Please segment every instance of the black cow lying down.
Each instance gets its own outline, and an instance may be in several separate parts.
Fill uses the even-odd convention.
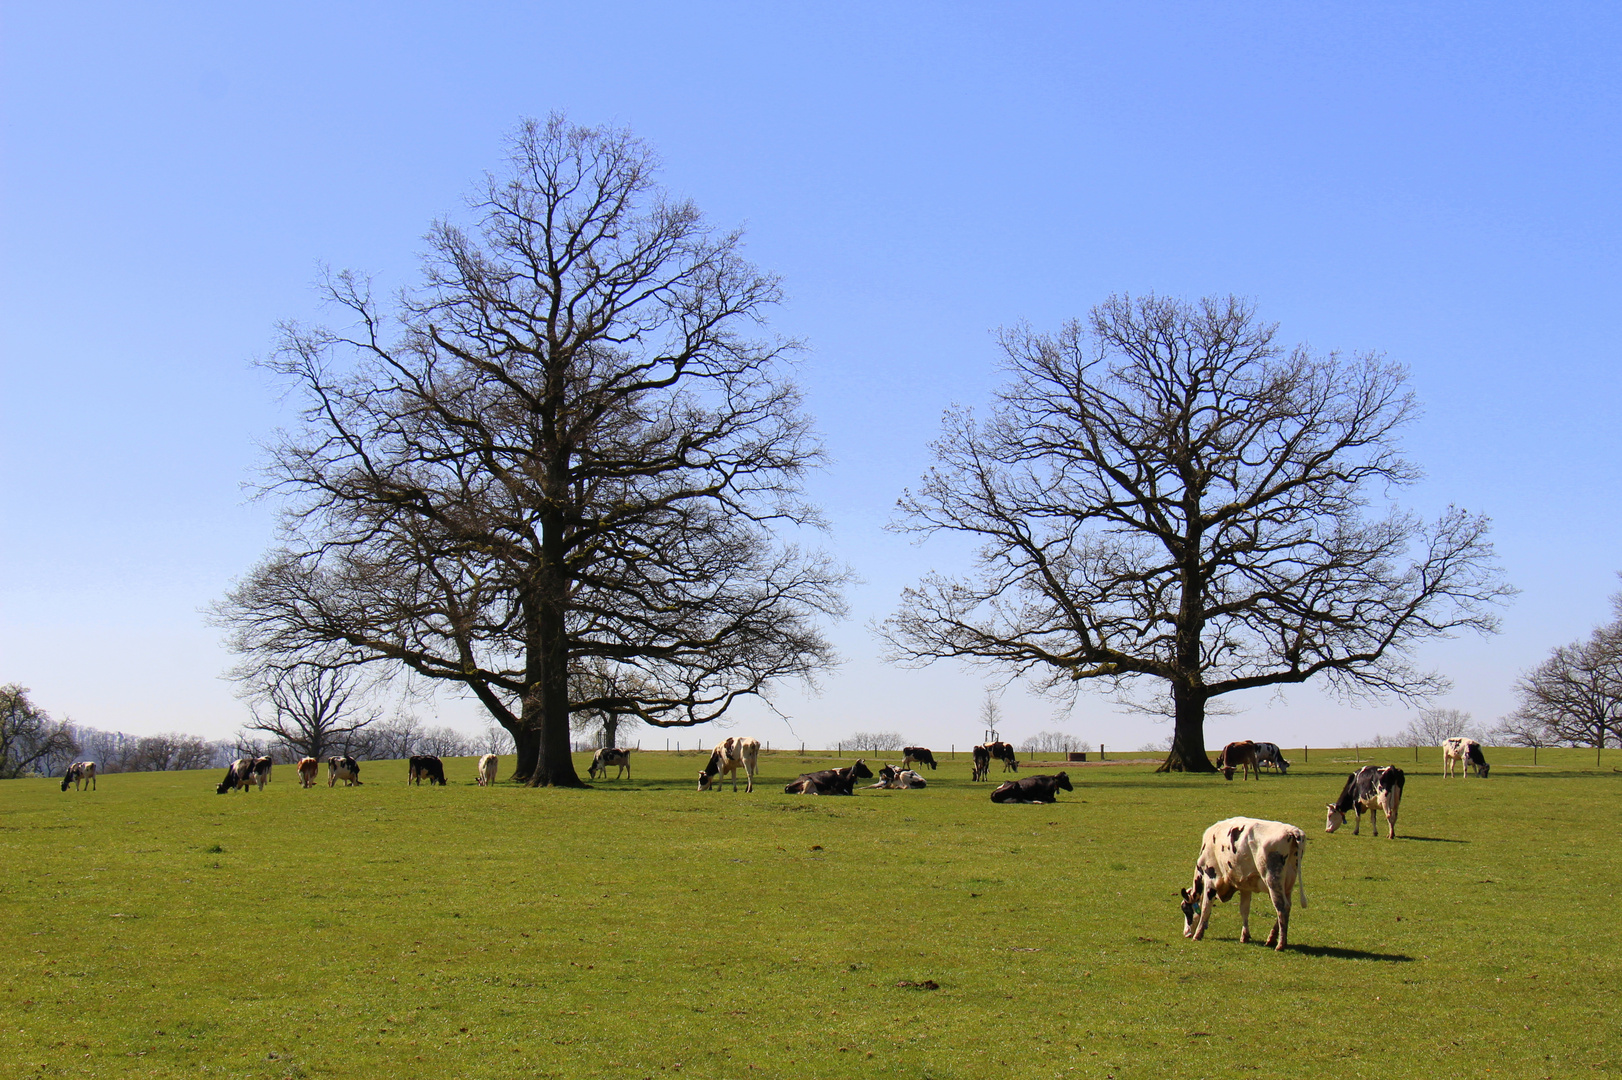
[[[788,794],[837,795],[853,795],[855,782],[859,779],[873,778],[874,774],[863,759],[859,759],[851,766],[802,774],[785,786],[784,791]]]
[[[1042,775],[1028,776],[1016,781],[1004,782],[990,794],[991,800],[996,803],[1052,803],[1056,801],[1057,791],[1061,789],[1068,791],[1074,790],[1066,772],[1061,772],[1056,775]]]

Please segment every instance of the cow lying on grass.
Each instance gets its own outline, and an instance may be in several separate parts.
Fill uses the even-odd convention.
[[[858,779],[872,778],[874,774],[863,759],[859,759],[851,766],[802,774],[784,787],[785,794],[836,795],[853,795],[855,783]]]
[[[991,793],[990,798],[995,803],[1052,803],[1056,801],[1057,791],[1061,789],[1068,791],[1074,790],[1066,771],[1054,775],[1034,775],[1003,783]]]
[[[1278,916],[1266,943],[1281,951],[1286,948],[1292,889],[1299,889],[1301,907],[1308,905],[1300,872],[1305,840],[1304,832],[1291,824],[1236,816],[1213,824],[1204,834],[1191,888],[1181,890],[1185,938],[1202,939],[1216,901],[1226,902],[1236,891],[1240,894],[1241,943],[1250,942],[1248,920],[1252,893],[1267,890]]]
[[[1403,791],[1405,775],[1401,769],[1395,766],[1383,767],[1369,765],[1348,776],[1342,791],[1336,802],[1327,805],[1326,831],[1333,834],[1344,822],[1348,814],[1355,812],[1354,836],[1360,833],[1361,816],[1367,811],[1371,821],[1371,832],[1377,835],[1376,808],[1385,815],[1388,827],[1388,838],[1394,839],[1396,822]]]
[[[879,782],[867,786],[877,789],[920,789],[927,786],[927,782],[919,773],[907,768],[898,769],[891,765],[883,765],[878,774]]]

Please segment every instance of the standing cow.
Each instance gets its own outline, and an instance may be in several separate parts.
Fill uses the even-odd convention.
[[[1348,776],[1336,803],[1327,804],[1326,831],[1333,834],[1344,822],[1348,814],[1355,813],[1354,835],[1359,834],[1362,814],[1368,812],[1371,822],[1371,832],[1377,835],[1376,808],[1385,815],[1388,827],[1388,838],[1394,839],[1396,822],[1404,787],[1405,775],[1401,769],[1395,766],[1382,767],[1369,765]]]
[[[92,761],[81,761],[72,763],[65,772],[61,784],[61,790],[65,792],[70,783],[74,784],[76,790],[82,790],[82,784],[89,781],[94,791],[96,786],[96,763]]]
[[[756,739],[745,737],[727,737],[714,748],[710,757],[698,780],[698,791],[703,792],[719,786],[718,776],[731,775],[733,791],[737,790],[736,772],[741,768],[746,774],[746,793],[753,791],[753,781],[756,771],[760,744]]]
[[[224,794],[239,788],[245,792],[249,789],[252,779],[254,760],[249,758],[239,758],[232,762],[225,776],[217,787],[217,794]]]
[[[329,783],[329,788],[333,787],[338,780],[342,779],[346,786],[359,786],[362,782],[358,779],[359,764],[355,759],[347,755],[328,757]]]
[[[600,774],[606,780],[607,769],[611,767],[617,768],[616,779],[630,776],[630,749],[616,748],[601,748],[595,751],[588,769],[588,777],[594,779]]]
[[[315,757],[301,757],[297,763],[296,768],[299,779],[300,787],[308,789],[314,786],[318,775],[319,763]]]
[[[1213,824],[1204,833],[1191,888],[1181,889],[1185,937],[1201,941],[1216,901],[1226,902],[1236,892],[1240,893],[1241,943],[1250,942],[1248,921],[1252,893],[1267,890],[1276,912],[1276,921],[1266,943],[1281,951],[1286,949],[1292,889],[1298,889],[1301,906],[1308,905],[1300,872],[1306,836],[1300,828],[1285,823],[1237,816]]]
[[[984,745],[977,745],[972,748],[971,782],[986,780],[991,758],[990,750]]]
[[[476,783],[480,786],[488,786],[496,783],[499,757],[494,754],[486,754],[481,757],[477,765]]]
[[[928,766],[932,771],[937,768],[937,763],[930,749],[923,747],[903,747],[904,759],[902,765],[902,769],[910,769],[914,763]]]
[[[1217,760],[1217,767],[1221,769],[1226,779],[1231,781],[1236,769],[1242,770],[1243,778],[1248,779],[1253,774],[1259,779],[1258,748],[1256,742],[1246,741],[1231,742],[1224,747]]]
[[[1453,737],[1445,740],[1442,745],[1444,756],[1444,778],[1453,775],[1455,763],[1461,763],[1460,778],[1464,778],[1473,769],[1482,780],[1488,777],[1489,767],[1482,752],[1481,744],[1473,739],[1461,737]]]
[[[426,779],[432,787],[435,783],[441,786],[446,786],[443,762],[437,755],[414,755],[409,758],[408,767],[408,785],[413,784],[420,786],[421,782]]]
[[[1286,774],[1291,763],[1283,757],[1281,749],[1276,743],[1256,741],[1256,762],[1259,767],[1272,767],[1282,774]]]

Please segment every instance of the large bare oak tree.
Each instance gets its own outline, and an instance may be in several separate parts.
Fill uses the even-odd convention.
[[[984,420],[963,409],[948,412],[928,476],[901,499],[896,528],[922,536],[953,533],[978,543],[976,575],[930,575],[907,591],[885,630],[897,659],[918,664],[951,657],[988,662],[1065,693],[1092,679],[1129,698],[1140,679],[1163,683],[1176,728],[1165,768],[1208,771],[1203,725],[1208,703],[1238,691],[1325,679],[1341,691],[1424,699],[1446,684],[1439,675],[1416,669],[1411,651],[1418,642],[1463,630],[1494,631],[1494,603],[1509,595],[1493,562],[1487,519],[1452,508],[1428,525],[1409,512],[1370,505],[1419,475],[1398,449],[1397,435],[1416,410],[1402,370],[1373,356],[1349,358],[1284,348],[1247,302],[1228,297],[1192,303],[1153,296],[1113,298],[1053,336],[1021,328],[1001,334],[1009,380]]]
[[[464,685],[515,738],[518,776],[536,786],[579,784],[569,753],[570,712],[590,709],[663,725],[703,724],[783,678],[810,678],[832,658],[818,622],[841,613],[844,570],[783,540],[780,533],[820,522],[800,493],[801,476],[821,456],[783,362],[795,346],[762,333],[780,284],[741,258],[739,233],[714,231],[690,203],[668,199],[656,185],[653,153],[625,130],[584,128],[556,116],[518,129],[505,174],[489,178],[474,204],[475,228],[440,221],[429,233],[422,285],[382,304],[363,278],[341,273],[326,281],[326,297],[351,318],[347,329],[286,326],[271,365],[303,392],[303,424],[275,447],[267,489],[288,497],[287,538],[219,607],[237,649],[259,657],[394,663],[418,676]],[[629,677],[581,681],[574,675],[618,669]]]

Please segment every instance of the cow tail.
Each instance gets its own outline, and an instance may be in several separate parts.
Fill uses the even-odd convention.
[[[1300,833],[1297,838],[1297,887],[1300,903],[1304,909],[1307,905],[1307,899],[1304,889],[1304,876],[1302,872],[1302,865],[1304,861],[1305,835]]]

